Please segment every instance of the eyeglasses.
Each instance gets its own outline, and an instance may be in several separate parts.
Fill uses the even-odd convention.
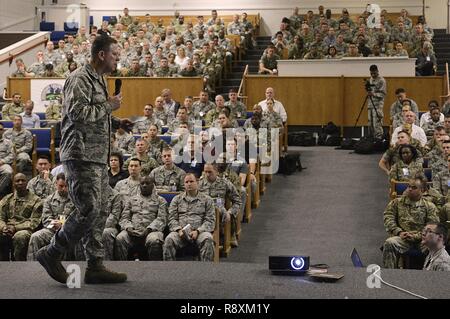
[[[425,236],[429,233],[439,234],[438,235],[440,234],[436,232],[431,230],[432,229],[424,229],[421,234],[423,235],[421,236]]]

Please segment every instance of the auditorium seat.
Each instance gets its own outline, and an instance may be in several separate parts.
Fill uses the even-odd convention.
[[[45,154],[50,156],[51,163],[54,167],[55,163],[55,156],[54,133],[54,127],[48,128],[39,128],[29,129],[33,136],[33,150],[32,154],[33,166],[34,168],[37,161],[37,156],[40,154]]]
[[[0,123],[4,125],[3,126],[5,129],[10,128],[14,127],[13,126],[13,122],[9,120],[1,120]]]
[[[428,182],[432,182],[432,172],[431,168],[425,168],[424,171],[424,173],[427,178]]]
[[[50,40],[56,44],[59,40],[64,40],[65,35],[65,31],[52,31],[50,36]]]
[[[64,22],[64,31],[68,34],[76,35],[78,32],[79,28],[79,24],[76,22],[68,22],[70,23]]]
[[[158,192],[158,195],[164,198],[169,206],[174,197],[181,193],[179,192]]]
[[[55,23],[53,22],[48,22],[42,21],[44,22],[40,22],[40,31],[54,31],[55,29]]]
[[[169,145],[171,144],[172,136],[168,135],[158,135],[158,137]]]
[[[395,199],[397,197],[401,196],[408,187],[408,182],[404,182],[394,181],[392,182],[391,183],[391,199]]]

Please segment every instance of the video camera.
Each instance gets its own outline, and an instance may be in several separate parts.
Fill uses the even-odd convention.
[[[372,89],[375,85],[376,84],[371,84],[369,79],[364,79],[364,83],[365,89],[367,92],[370,92],[374,89]]]

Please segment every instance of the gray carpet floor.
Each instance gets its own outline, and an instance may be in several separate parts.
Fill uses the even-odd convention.
[[[238,248],[233,249],[230,257],[220,261],[268,263],[268,255],[282,255],[301,254],[310,255],[312,263],[326,263],[331,267],[352,265],[350,255],[352,248],[356,247],[364,263],[369,264],[382,262],[380,247],[387,235],[383,227],[383,212],[388,202],[388,185],[387,178],[377,166],[381,154],[366,155],[352,154],[348,151],[335,149],[331,147],[290,147],[290,150],[297,150],[301,152],[302,165],[308,168],[291,176],[275,175],[272,182],[267,185],[267,192],[261,199],[260,208],[254,210],[251,223],[243,225],[242,237]]]

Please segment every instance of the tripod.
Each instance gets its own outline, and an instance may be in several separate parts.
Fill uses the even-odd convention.
[[[357,124],[360,118],[365,105],[368,101],[369,99],[372,104],[372,105],[375,109],[375,104],[373,100],[371,95],[367,94],[362,104],[357,118],[354,127],[355,130],[357,125]],[[370,117],[371,126],[367,128],[369,129],[369,137],[373,137],[375,136],[375,132],[374,123],[372,116],[372,112],[371,111],[369,115]],[[380,123],[382,120],[382,119],[378,113],[376,111],[377,119]]]

